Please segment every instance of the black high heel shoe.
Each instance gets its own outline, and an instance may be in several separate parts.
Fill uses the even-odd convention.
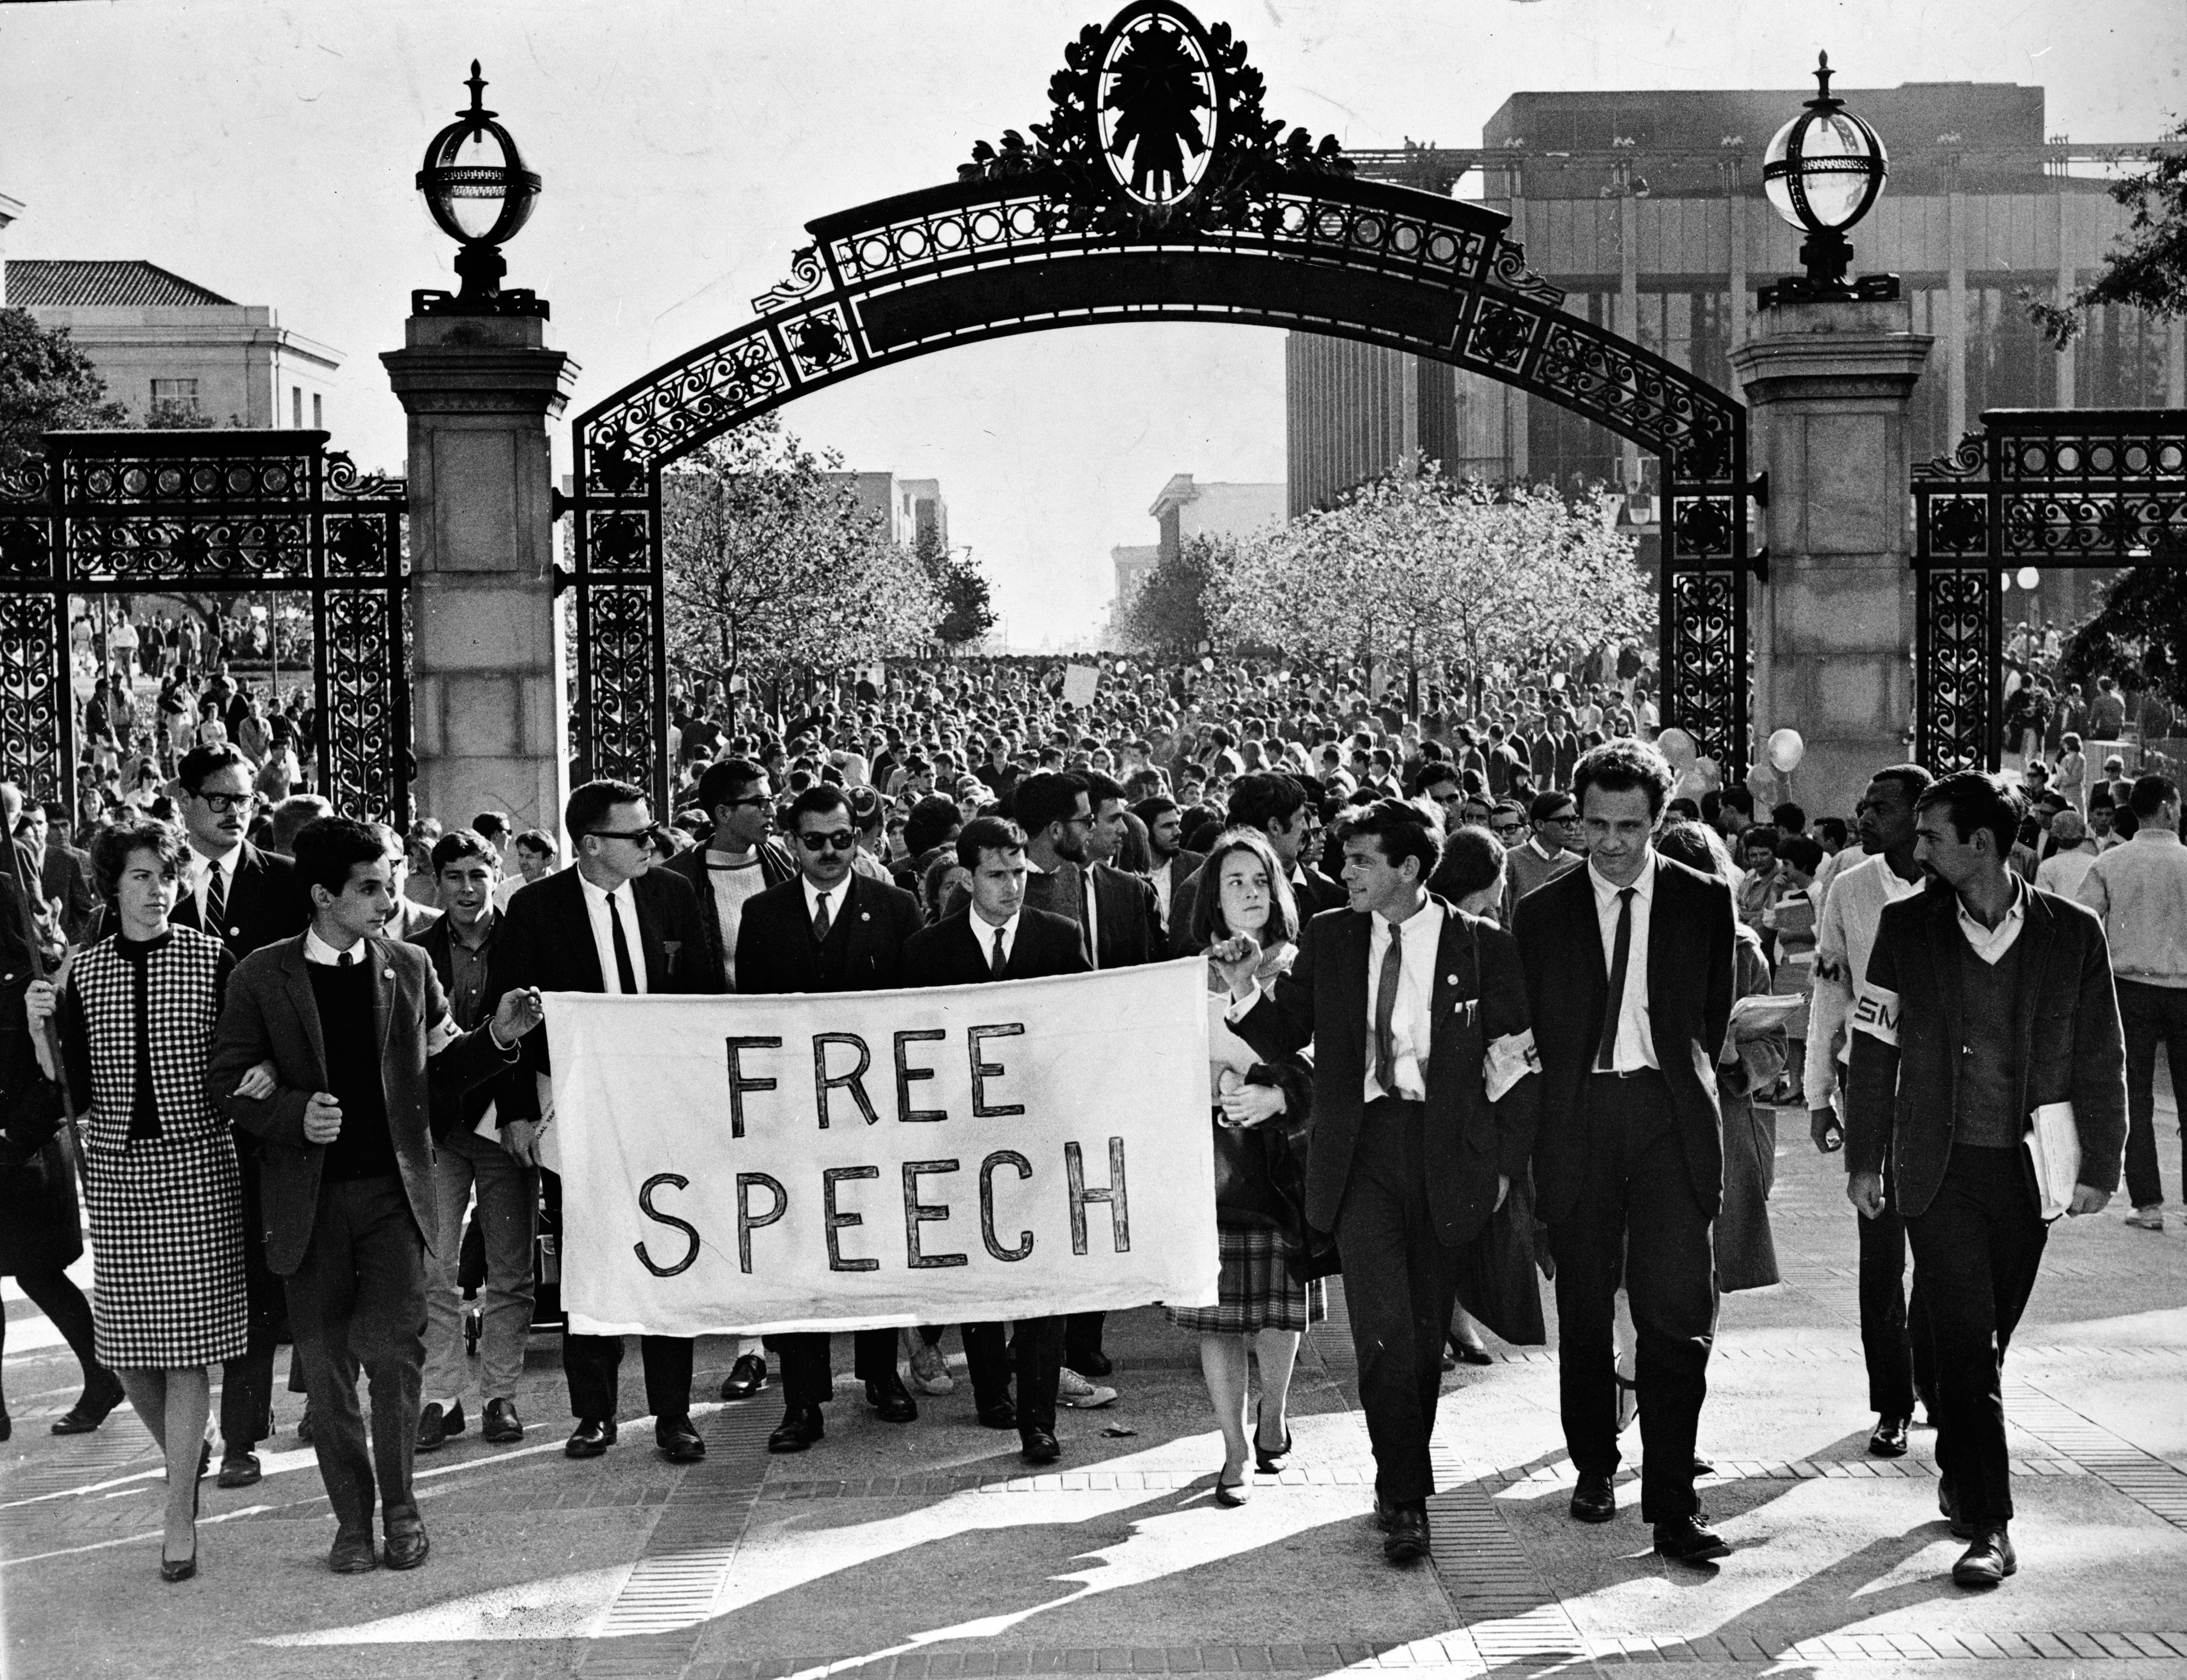
[[[160,1579],[170,1584],[183,1582],[192,1579],[197,1572],[196,1537],[195,1528],[199,1515],[203,1473],[201,1469],[198,1476],[193,1479],[192,1551],[188,1559],[171,1560],[163,1555],[160,1563]]]
[[[1267,1449],[1261,1445],[1261,1407],[1257,1406],[1255,1416],[1254,1447],[1257,1470],[1263,1474],[1279,1475],[1285,1467],[1284,1462],[1293,1450],[1293,1436],[1287,1425],[1282,1447],[1276,1449]]]

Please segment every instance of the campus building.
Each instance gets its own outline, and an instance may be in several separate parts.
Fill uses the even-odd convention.
[[[2054,353],[2026,317],[2019,293],[2053,301],[2091,278],[2128,216],[2106,194],[2107,153],[2146,154],[2147,145],[2100,146],[2046,133],[2044,89],[1991,83],[1931,83],[1836,91],[1884,139],[1891,177],[1873,212],[1852,233],[1856,273],[1898,273],[1915,330],[1937,339],[1910,413],[1914,459],[1940,457],[1992,407],[2187,407],[2187,323],[2156,321],[2130,309],[2099,309],[2068,352]],[[1358,155],[1364,173],[1473,199],[1510,214],[1531,267],[1567,292],[1566,310],[1619,333],[1737,396],[1729,355],[1745,336],[1756,289],[1800,271],[1797,234],[1764,199],[1759,172],[1764,147],[1813,89],[1515,93],[1490,118],[1476,150],[1421,147]],[[1398,352],[1295,333],[1287,339],[1289,512],[1318,507],[1411,452],[1440,461],[1452,475],[1578,485],[1601,480],[1627,490],[1633,521],[1645,531],[1654,521],[1655,463],[1621,440],[1549,402]],[[2077,611],[2096,575],[2056,573],[2027,610],[2063,621]]]

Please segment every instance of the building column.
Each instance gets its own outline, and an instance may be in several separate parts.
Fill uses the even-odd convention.
[[[1617,333],[1630,342],[1639,343],[1639,322],[1637,201],[1629,188],[1618,199],[1621,273]],[[1626,438],[1621,445],[1621,488],[1628,492],[1639,489],[1641,480],[1639,445]]]
[[[1530,413],[1526,392],[1499,382],[1498,388],[1502,393],[1506,478],[1522,484],[1529,480]],[[1521,168],[1515,162],[1506,177],[1510,188],[1506,208],[1510,217],[1510,234],[1525,248],[1527,211]]]
[[[1786,726],[1802,734],[1807,751],[1789,795],[1811,811],[1850,811],[1875,769],[1909,757],[1905,731],[1912,718],[1915,599],[1910,553],[1909,402],[1934,340],[1910,331],[1909,306],[1899,302],[1786,304],[1758,311],[1747,340],[1730,357],[1751,409],[1750,464],[1768,474],[1770,500],[1762,516],[1771,571],[1751,626],[1757,741]]]
[[[537,317],[439,314],[409,317],[404,349],[381,357],[408,418],[409,539],[413,585],[413,708],[418,767],[413,808],[453,828],[486,809],[509,812],[517,829],[535,826],[558,832],[568,786],[565,663],[555,610],[551,452],[547,425],[561,414],[579,369],[567,355],[544,346],[544,320]]]
[[[1736,166],[1726,171],[1731,184],[1727,200],[1728,219],[1729,312],[1729,340],[1734,350],[1746,340],[1748,312],[1745,303],[1747,294],[1746,202]]]
[[[1969,428],[1966,320],[1967,296],[1965,253],[1967,221],[1965,194],[1959,189],[1956,163],[1950,169],[1950,189],[1947,194],[1947,319],[1945,326],[1947,396],[1946,451],[1955,448]]]
[[[2167,406],[2175,408],[2187,407],[2187,320],[2175,316],[2168,323],[2166,362]]]
[[[2061,309],[2067,305],[2077,282],[2077,272],[2073,264],[2067,207],[2068,195],[2061,189],[2052,194],[2058,263],[2055,285],[2054,304]],[[2071,344],[2055,354],[2054,406],[2068,409],[2077,405],[2075,348]]]

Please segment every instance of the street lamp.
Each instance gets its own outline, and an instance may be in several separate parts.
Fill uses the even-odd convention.
[[[1807,274],[1785,279],[1762,292],[1762,304],[1824,301],[1892,301],[1900,295],[1896,274],[1846,278],[1854,251],[1845,234],[1867,215],[1882,190],[1889,170],[1886,150],[1872,127],[1830,93],[1830,71],[1826,52],[1819,55],[1818,96],[1773,137],[1765,152],[1763,173],[1765,193],[1782,218],[1807,234],[1800,253]]]
[[[499,283],[507,268],[499,248],[526,224],[543,187],[539,176],[526,168],[513,138],[481,103],[486,82],[475,59],[468,80],[472,104],[430,140],[415,183],[436,224],[461,247],[453,266],[464,283],[459,294],[424,290],[413,293],[413,314],[547,315],[547,305],[528,289],[500,290]]]

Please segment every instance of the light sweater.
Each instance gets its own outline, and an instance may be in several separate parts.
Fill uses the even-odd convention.
[[[1824,899],[1817,931],[1803,1081],[1809,1108],[1824,1107],[1836,1086],[1838,1066],[1850,1062],[1850,1040],[1836,1044],[1868,965],[1885,906],[1922,891],[1923,879],[1901,880],[1881,854],[1843,865],[1837,872]]]
[[[2079,902],[2095,910],[2103,919],[2112,970],[2117,978],[2156,986],[2187,989],[2187,849],[2173,831],[2147,825],[2139,829],[2130,840],[2104,851],[2093,861],[2077,892]]]

